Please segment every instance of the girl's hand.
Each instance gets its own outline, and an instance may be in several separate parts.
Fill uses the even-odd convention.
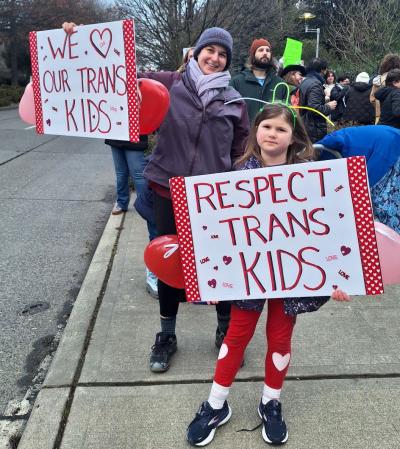
[[[216,305],[220,302],[218,301],[207,301],[207,304],[210,305]]]
[[[62,25],[63,30],[68,34],[71,34],[74,30],[74,29],[77,25],[75,23],[71,22],[64,22]]]
[[[347,301],[345,302],[351,301],[351,299],[349,295],[345,292],[343,290],[337,289],[332,292],[331,297],[333,300],[340,301]]]

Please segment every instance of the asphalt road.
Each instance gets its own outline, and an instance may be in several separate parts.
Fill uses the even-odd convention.
[[[20,120],[16,109],[0,110],[0,417],[10,400],[21,400],[31,383],[43,358],[52,348],[54,335],[65,324],[111,210],[115,194],[114,175],[111,153],[102,140],[45,135],[38,136],[34,130]]]

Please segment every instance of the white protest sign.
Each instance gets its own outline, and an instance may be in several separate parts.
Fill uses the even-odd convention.
[[[173,178],[170,182],[187,296],[188,301],[198,301],[317,296],[328,295],[337,287],[351,294],[383,294],[383,289],[364,157],[352,158],[238,171],[201,176]]]
[[[32,80],[35,102],[36,126],[38,134],[51,134],[103,138],[131,141],[139,141],[139,123],[134,32],[134,20],[121,21],[97,24],[77,27],[72,34],[67,34],[61,29],[30,33],[30,45],[32,68]]]

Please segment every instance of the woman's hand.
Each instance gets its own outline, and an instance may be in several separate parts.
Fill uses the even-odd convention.
[[[73,22],[64,22],[62,25],[63,30],[68,34],[71,34],[74,30],[74,29],[77,25]]]
[[[344,301],[348,302],[351,301],[351,297],[345,292],[343,290],[337,289],[332,292],[331,297],[333,300],[340,301]]]

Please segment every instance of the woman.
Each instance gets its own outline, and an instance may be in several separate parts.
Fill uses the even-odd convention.
[[[306,75],[306,71],[304,66],[300,65],[288,65],[282,70],[280,75],[283,80],[291,87],[290,94],[290,101],[292,106],[298,106],[300,102],[299,95],[299,87],[301,83]]]
[[[326,71],[325,79],[326,81],[324,85],[323,84],[325,95],[325,101],[326,103],[330,101],[330,98],[331,92],[333,88],[336,84],[336,77],[335,73],[331,70]]]
[[[203,31],[194,49],[193,56],[189,61],[183,73],[177,72],[140,73],[139,77],[151,78],[162,83],[168,88],[170,95],[170,106],[169,111],[158,132],[157,144],[144,173],[154,193],[154,209],[158,235],[176,234],[176,230],[169,186],[169,179],[175,176],[193,176],[228,171],[232,169],[234,161],[243,154],[245,142],[248,133],[249,125],[246,105],[244,101],[227,102],[240,99],[239,93],[228,85],[230,78],[228,69],[231,62],[233,41],[231,35],[223,29],[215,27]],[[159,280],[158,287],[160,310],[161,332],[157,333],[150,357],[150,369],[154,372],[163,372],[169,369],[171,358],[177,348],[175,329],[179,302],[185,301],[184,291],[170,287]],[[227,301],[217,305],[218,325],[216,335],[216,347],[220,346],[227,330],[230,316],[230,305]]]
[[[379,69],[379,75],[373,78],[372,83],[373,84],[370,95],[370,102],[374,105],[375,109],[375,124],[379,123],[381,112],[380,107],[380,103],[378,99],[376,99],[375,94],[379,88],[385,86],[386,78],[389,71],[397,68],[398,70],[400,67],[400,55],[391,53],[384,56],[380,64]]]
[[[189,47],[186,51],[182,59],[182,61],[180,67],[176,70],[181,73],[185,71],[186,67],[187,64],[192,57],[193,57],[194,47]]]

